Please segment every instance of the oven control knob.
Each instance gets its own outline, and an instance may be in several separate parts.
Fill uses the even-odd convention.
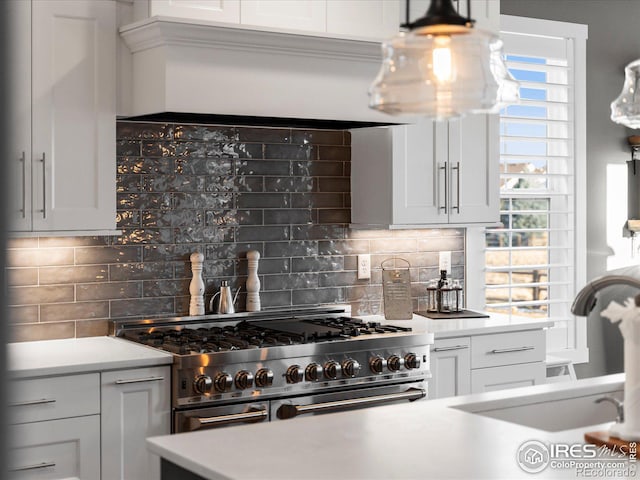
[[[342,365],[343,376],[347,377],[352,378],[356,377],[360,371],[361,367],[358,361],[353,359],[348,359],[343,362]]]
[[[287,383],[298,383],[304,380],[304,369],[298,365],[291,365],[287,370],[285,375]]]
[[[371,358],[369,363],[370,369],[373,373],[377,374],[381,374],[384,370],[384,369],[387,365],[387,360],[384,358],[380,356],[376,356],[372,358]]]
[[[223,393],[228,391],[231,389],[233,382],[233,377],[229,374],[225,372],[221,372],[216,375],[214,382],[214,386],[216,391]]]
[[[274,374],[270,369],[262,368],[257,371],[255,376],[255,380],[256,386],[261,387],[268,387],[273,384]]]
[[[332,380],[336,379],[340,374],[342,369],[340,364],[337,361],[331,360],[324,364],[323,371],[324,369],[324,376],[328,379]]]
[[[404,360],[405,368],[408,369],[416,369],[420,367],[421,363],[421,359],[414,353],[409,353],[405,355]]]
[[[316,363],[310,363],[305,370],[305,377],[307,381],[318,382],[322,377],[323,371],[323,367]]]
[[[400,370],[405,360],[396,355],[392,355],[387,358],[387,362],[388,368],[391,371],[395,371],[393,372]]]
[[[235,384],[236,388],[241,389],[246,389],[252,387],[254,379],[254,375],[250,372],[246,370],[241,370],[236,374],[235,379]]]
[[[197,393],[202,394],[207,394],[211,393],[213,384],[211,377],[207,375],[199,375],[194,382],[194,389]]]

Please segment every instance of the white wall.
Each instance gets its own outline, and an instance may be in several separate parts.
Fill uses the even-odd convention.
[[[631,157],[625,137],[635,132],[610,121],[610,104],[620,93],[624,78],[623,69],[626,64],[640,57],[640,36],[637,29],[640,16],[640,0],[501,0],[501,13],[585,24],[589,25],[589,37],[587,43],[587,174],[588,190],[587,213],[587,275],[589,280],[615,268],[640,263],[640,258],[631,256],[631,240],[622,236],[627,207],[626,190],[626,161]],[[578,375],[583,377],[612,373],[612,365],[620,365],[616,358],[606,358],[620,355],[622,349],[619,334],[608,332],[609,326],[603,322],[591,321],[588,325],[590,364],[577,366]]]

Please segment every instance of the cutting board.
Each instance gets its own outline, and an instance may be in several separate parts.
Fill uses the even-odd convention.
[[[432,312],[424,311],[416,311],[413,313],[432,319],[448,319],[471,318],[485,318],[489,317],[489,315],[469,310],[461,310],[461,311],[449,313]]]
[[[606,446],[614,453],[621,453],[628,456],[630,449],[630,443],[634,443],[634,450],[635,452],[637,442],[626,441],[619,438],[610,436],[608,431],[598,431],[594,432],[588,432],[584,434],[585,441],[590,444],[594,444],[598,446]]]

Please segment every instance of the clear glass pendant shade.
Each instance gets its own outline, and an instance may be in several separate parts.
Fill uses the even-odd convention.
[[[461,116],[469,112],[495,112],[505,103],[518,101],[518,84],[509,73],[502,57],[502,41],[494,34],[478,29],[458,27],[451,34],[424,34],[417,30],[400,34],[382,44],[383,60],[381,68],[369,91],[370,107],[393,115],[420,115],[442,119]]]
[[[640,82],[640,58],[628,64],[625,68],[625,80],[622,91],[616,100],[611,103],[611,121],[621,124],[633,129],[640,128],[640,93],[638,89]]]

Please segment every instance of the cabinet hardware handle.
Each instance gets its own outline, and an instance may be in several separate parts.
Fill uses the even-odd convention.
[[[277,415],[279,419],[286,419],[295,417],[302,414],[339,410],[345,408],[386,403],[399,400],[407,400],[412,401],[426,397],[426,390],[415,388],[411,388],[404,392],[385,394],[368,397],[342,400],[306,405],[300,405],[284,404],[279,407],[277,411]]]
[[[495,349],[488,352],[489,353],[494,354],[509,353],[523,351],[533,350],[536,348],[533,346],[524,346],[520,347],[517,347],[501,349]]]
[[[440,206],[439,209],[444,211],[445,214],[448,213],[448,162],[444,162],[443,166],[438,167],[440,171],[441,170],[444,170],[444,195],[445,199],[444,202],[444,206]],[[440,185],[440,179],[439,181],[440,176],[438,176],[438,185]]]
[[[41,160],[42,164],[43,189],[42,187],[43,194],[43,207],[41,211],[43,215],[43,219],[46,219],[46,195],[47,191],[46,186],[46,155],[43,151]]]
[[[12,403],[9,404],[10,407],[24,406],[28,406],[44,404],[54,403],[57,401],[54,399],[36,399],[38,400],[33,400],[20,402]]]
[[[456,200],[457,204],[454,206],[452,206],[452,209],[456,209],[457,213],[460,214],[460,162],[457,162],[455,166],[452,166],[452,170],[456,170],[457,183],[456,196]]]
[[[164,380],[164,377],[160,376],[162,377],[150,377],[134,379],[120,379],[115,381],[115,384],[120,385],[125,384],[140,383],[156,381],[160,381]]]
[[[22,154],[19,160],[22,164],[22,208],[21,210],[22,214],[22,218],[25,219],[26,217],[26,156],[25,151],[22,151]]]
[[[9,469],[10,472],[16,472],[32,470],[41,469],[51,467],[55,467],[57,463],[53,462],[44,462],[39,464],[29,465]]]
[[[437,347],[433,349],[434,352],[449,351],[466,349],[470,347],[467,345],[454,345],[456,346],[442,347]]]
[[[268,418],[268,413],[266,409],[254,409],[248,412],[211,417],[189,417],[190,431],[196,430],[204,426],[215,425],[213,426],[225,425],[234,423],[249,422],[256,422],[263,421]]]

